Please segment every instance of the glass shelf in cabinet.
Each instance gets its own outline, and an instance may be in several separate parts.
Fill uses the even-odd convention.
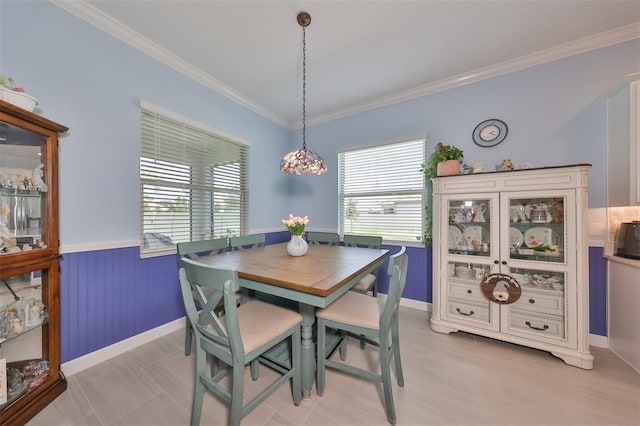
[[[19,332],[15,332],[15,329],[13,325],[0,324],[0,346],[1,346],[15,339],[28,334],[32,331],[42,327],[48,323],[48,315],[46,312],[41,315],[41,319],[27,325],[21,322],[20,327],[22,328]],[[4,334],[5,330],[7,332],[11,331],[11,334]],[[6,327],[11,327],[7,330]]]

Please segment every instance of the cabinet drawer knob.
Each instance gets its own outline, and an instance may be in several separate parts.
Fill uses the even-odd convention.
[[[468,289],[467,292],[468,294],[472,294],[474,292],[470,289]]]
[[[460,314],[466,316],[470,316],[474,315],[474,311],[472,310],[467,313],[460,310],[460,308],[456,308],[456,311]]]
[[[530,304],[534,304],[535,303],[535,299],[530,298],[529,300],[528,300]]]
[[[530,328],[535,330],[544,331],[548,329],[550,327],[547,325],[542,326],[544,327],[538,327],[532,326],[530,322],[528,321],[526,321],[525,324]]]

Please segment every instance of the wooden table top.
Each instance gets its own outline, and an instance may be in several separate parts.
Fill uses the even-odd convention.
[[[199,257],[197,261],[220,268],[236,269],[240,278],[261,282],[288,289],[324,297],[329,295],[359,275],[365,270],[384,259],[390,252],[385,249],[372,249],[336,246],[316,245],[309,245],[307,254],[296,258],[287,254],[286,243],[281,243],[262,247],[207,256]]]

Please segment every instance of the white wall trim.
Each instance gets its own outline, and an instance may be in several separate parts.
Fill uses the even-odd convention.
[[[185,317],[183,317],[121,341],[67,362],[61,365],[62,370],[66,376],[70,376],[108,360],[125,352],[164,336],[178,330],[185,328]]]
[[[111,241],[90,243],[72,244],[62,244],[60,247],[60,253],[62,254],[94,251],[132,247],[140,247],[140,240],[135,240]]]

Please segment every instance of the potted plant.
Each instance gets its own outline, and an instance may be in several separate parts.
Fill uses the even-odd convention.
[[[424,240],[427,245],[431,245],[432,241],[432,208],[431,185],[432,179],[438,176],[452,175],[460,173],[460,166],[463,160],[463,151],[460,149],[451,145],[445,145],[440,141],[436,146],[435,150],[431,154],[427,163],[422,165],[421,171],[424,175],[429,191],[425,206],[426,216],[426,222]]]
[[[428,182],[434,177],[461,173],[460,172],[460,165],[463,159],[463,151],[460,149],[451,145],[445,145],[441,142],[438,142],[434,151],[430,156],[427,164],[423,166],[421,170]]]

